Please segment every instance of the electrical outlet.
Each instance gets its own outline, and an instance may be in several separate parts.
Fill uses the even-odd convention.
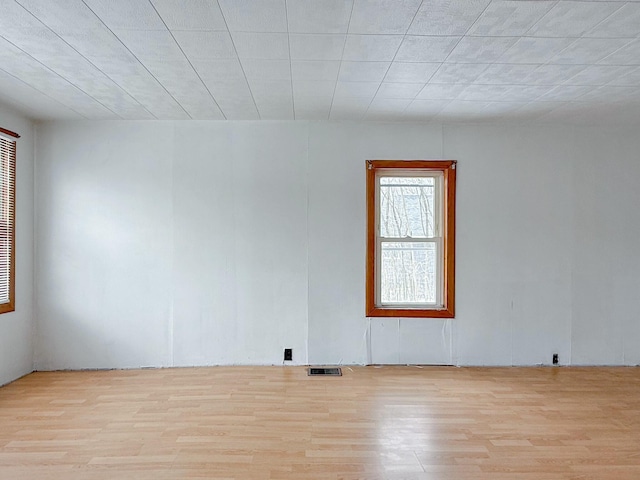
[[[292,361],[292,349],[290,348],[285,348],[284,351],[284,361]]]
[[[554,353],[552,359],[553,366],[554,365],[558,365],[559,361],[558,354],[556,353]]]

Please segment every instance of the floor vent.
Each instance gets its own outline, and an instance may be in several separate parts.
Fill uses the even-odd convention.
[[[341,368],[327,368],[309,367],[308,370],[308,376],[320,376],[322,375],[327,376],[342,376]]]

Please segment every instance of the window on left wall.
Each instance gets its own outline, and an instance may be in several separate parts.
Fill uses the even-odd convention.
[[[16,139],[20,137],[13,132],[0,128],[0,314],[15,311],[15,192],[16,170]]]

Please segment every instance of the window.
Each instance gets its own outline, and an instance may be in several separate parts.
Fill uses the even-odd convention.
[[[454,318],[455,232],[455,193],[456,161],[411,161],[371,160],[366,162],[367,170],[367,254],[366,277],[366,315],[370,317],[429,317]]]
[[[13,132],[0,128],[0,313],[15,311],[15,181],[16,159],[16,139],[20,137]]]

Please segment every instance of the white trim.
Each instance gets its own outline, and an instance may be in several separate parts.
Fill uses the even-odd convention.
[[[10,135],[5,134],[1,132],[0,133],[0,139],[1,137],[4,141],[5,140],[13,142],[17,142],[18,138],[14,137]]]
[[[427,169],[400,169],[384,168],[376,168],[374,186],[374,205],[375,259],[374,271],[375,287],[374,304],[379,307],[391,308],[396,307],[403,309],[414,309],[443,310],[444,286],[443,258],[444,232],[443,218],[444,214],[444,172],[441,168]],[[435,243],[436,263],[435,282],[436,286],[435,301],[431,303],[420,302],[394,303],[382,302],[381,297],[382,276],[381,271],[381,255],[383,243]],[[434,178],[434,223],[433,228],[435,237],[383,237],[380,233],[380,208],[381,196],[380,191],[382,187],[380,179],[384,177],[419,178]],[[410,185],[417,187],[431,187],[427,185]],[[390,188],[396,184],[388,184]]]

